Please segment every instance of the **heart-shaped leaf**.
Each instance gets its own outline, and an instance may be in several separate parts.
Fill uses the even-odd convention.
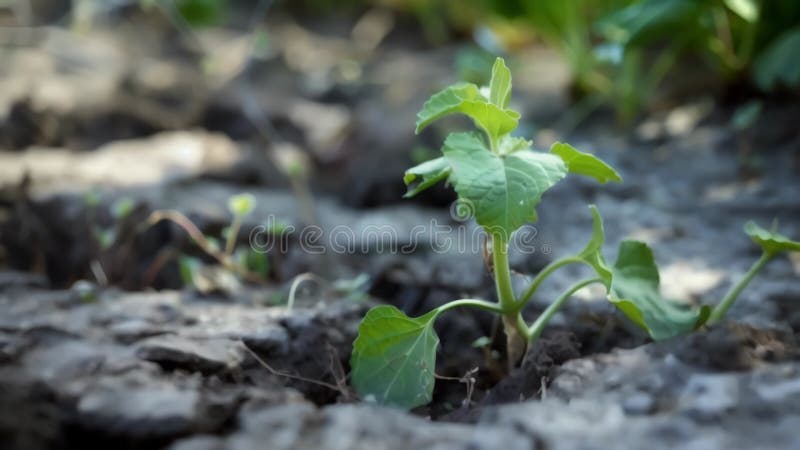
[[[636,241],[623,241],[620,245],[618,258],[612,270],[612,280],[608,299],[613,303],[630,319],[648,332],[653,339],[659,340],[690,332],[705,323],[711,311],[708,305],[695,309],[661,297],[659,291],[659,274],[651,249],[644,243]]]
[[[570,145],[565,143],[557,142],[549,149],[552,153],[558,155],[566,164],[570,173],[574,173],[594,178],[601,183],[605,183],[609,181],[621,182],[622,178],[612,167],[592,154],[581,152]]]
[[[407,186],[408,190],[404,197],[408,198],[412,197],[436,184],[438,182],[447,178],[451,171],[449,163],[444,157],[438,157],[418,165],[406,171],[404,177],[404,181]]]
[[[365,400],[408,409],[430,402],[435,381],[435,355],[439,340],[432,325],[439,311],[434,310],[423,316],[412,319],[393,306],[383,305],[371,309],[364,318],[359,326],[358,334],[351,357],[352,379],[353,386]]]
[[[787,237],[776,232],[767,230],[761,227],[751,220],[744,227],[745,233],[768,254],[773,255],[786,251],[800,252],[800,242],[791,240]]]
[[[477,222],[491,233],[503,233],[505,239],[510,238],[511,233],[527,222],[535,222],[537,218],[535,208],[544,192],[566,176],[567,169],[563,161],[554,155],[529,151],[519,151],[503,156],[490,152],[480,133],[452,133],[444,143],[443,152],[452,169],[449,179],[461,199],[469,201],[474,208]]]

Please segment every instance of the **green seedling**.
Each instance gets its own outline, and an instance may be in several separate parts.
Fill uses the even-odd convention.
[[[467,115],[481,132],[452,132],[442,146],[442,156],[409,169],[404,176],[409,198],[445,179],[454,188],[461,202],[472,204],[476,221],[486,232],[491,243],[492,267],[497,296],[496,302],[470,298],[451,301],[419,317],[409,317],[393,306],[383,305],[372,308],[361,322],[351,358],[353,385],[365,400],[409,409],[431,401],[435,378],[435,356],[439,341],[433,325],[441,314],[460,307],[476,308],[497,314],[502,318],[506,339],[507,360],[510,368],[517,363],[528,345],[538,339],[547,323],[573,294],[592,283],[604,286],[609,301],[656,340],[691,332],[711,320],[719,320],[752,277],[774,256],[785,250],[797,250],[800,244],[750,224],[746,230],[764,250],[764,255],[715,310],[708,306],[696,308],[660,297],[659,274],[651,249],[644,243],[627,239],[620,244],[616,263],[609,265],[601,252],[605,239],[602,219],[597,208],[590,205],[594,230],[586,247],[579,253],[562,257],[552,262],[533,278],[528,288],[517,296],[512,289],[507,247],[512,233],[524,224],[537,221],[535,209],[545,192],[569,174],[587,176],[601,183],[622,181],[617,171],[595,156],[580,151],[565,143],[555,143],[548,152],[533,151],[531,142],[511,134],[517,126],[520,114],[509,108],[511,93],[511,75],[503,60],[497,58],[488,90],[466,82],[454,85],[432,96],[418,113],[417,132],[444,116],[457,113]],[[520,313],[549,275],[569,264],[582,264],[593,268],[594,275],[578,281],[557,297],[532,324],[527,324]]]
[[[224,249],[217,239],[204,235],[196,225],[185,215],[175,210],[157,210],[152,213],[145,225],[151,226],[163,220],[173,222],[185,231],[202,251],[213,258],[223,267],[245,281],[258,284],[264,284],[269,271],[269,262],[266,254],[258,252],[251,248],[236,248],[236,242],[244,219],[254,211],[256,201],[254,196],[247,193],[232,196],[228,200],[228,208],[232,216],[231,224],[223,230]],[[181,278],[186,284],[197,286],[197,281],[203,265],[201,260],[187,255],[180,255],[178,261]],[[152,268],[147,272],[152,273],[160,269],[166,262],[167,258],[158,258]]]

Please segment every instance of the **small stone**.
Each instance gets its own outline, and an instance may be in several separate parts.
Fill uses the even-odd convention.
[[[194,391],[177,389],[166,385],[136,388],[119,386],[101,388],[90,392],[79,400],[77,407],[81,427],[92,430],[100,430],[107,435],[122,435],[140,438],[166,437],[184,434],[192,429],[200,401],[199,394]]]
[[[176,442],[171,446],[170,445],[169,450],[220,450],[225,448],[224,441],[223,439],[215,436],[195,436],[189,438],[183,439]]]
[[[699,421],[710,421],[719,419],[723,414],[737,406],[739,393],[739,382],[735,376],[729,375],[715,375],[695,374],[690,377],[686,387],[680,397],[680,403],[684,406],[680,409],[685,410],[689,415]]]
[[[655,399],[650,395],[642,392],[638,392],[623,400],[622,407],[624,412],[629,415],[644,415],[653,413],[656,408],[656,404]]]
[[[162,336],[148,339],[140,345],[135,353],[139,358],[156,363],[167,369],[179,369],[204,373],[213,373],[236,367],[241,363],[243,357],[241,348],[233,341],[221,339],[203,339],[193,340],[177,336]]]
[[[109,329],[115,339],[124,344],[129,344],[142,339],[165,333],[165,330],[156,326],[147,320],[137,319],[131,319],[118,322],[113,324]]]

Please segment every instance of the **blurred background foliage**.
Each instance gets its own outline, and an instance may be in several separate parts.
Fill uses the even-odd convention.
[[[291,10],[307,17],[325,17],[334,14],[351,17],[369,9],[378,8],[390,11],[402,20],[417,22],[431,45],[468,44],[458,55],[456,68],[460,77],[475,82],[485,82],[493,56],[499,54],[510,55],[529,46],[543,44],[560,53],[571,74],[571,94],[579,109],[589,113],[600,106],[610,105],[621,123],[630,123],[642,112],[663,101],[693,82],[695,91],[683,92],[685,98],[698,92],[744,100],[754,96],[796,94],[800,85],[800,1],[796,0],[290,0],[72,0],[74,17],[92,15],[86,11],[107,9],[124,4],[133,4],[145,9],[160,7],[176,13],[189,26],[199,27],[225,25],[234,10],[262,10],[274,6]]]
[[[796,94],[800,83],[800,2],[795,0],[422,0],[295,0],[285,5],[309,15],[325,15],[344,11],[349,13],[378,6],[419,22],[430,44],[439,45],[455,41],[473,40],[477,47],[460,51],[456,64],[460,76],[473,82],[485,81],[493,54],[512,54],[518,49],[539,43],[548,45],[560,54],[571,72],[573,98],[588,111],[602,105],[611,105],[621,123],[629,123],[644,109],[658,102],[657,92],[672,80],[700,77],[708,88],[721,95],[747,96],[791,92]],[[223,0],[173,0],[172,4],[190,24],[199,26],[219,23],[224,20],[227,2]],[[143,5],[160,0],[142,0]]]

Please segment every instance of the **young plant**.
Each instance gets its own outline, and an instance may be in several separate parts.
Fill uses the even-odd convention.
[[[444,179],[453,186],[461,201],[473,205],[477,222],[486,232],[491,243],[492,266],[497,295],[497,302],[468,298],[451,301],[419,317],[409,317],[393,306],[385,305],[372,308],[361,322],[351,358],[353,385],[365,400],[406,408],[423,405],[431,400],[435,377],[435,356],[439,341],[433,325],[442,313],[460,307],[478,308],[501,316],[507,340],[507,359],[510,367],[516,364],[529,344],[536,340],[555,313],[574,293],[586,286],[597,283],[605,286],[610,302],[654,339],[664,339],[695,330],[710,319],[718,320],[757,271],[776,254],[800,245],[781,236],[748,225],[748,231],[765,250],[765,255],[714,311],[708,306],[694,308],[662,298],[659,293],[659,275],[652,252],[645,243],[634,241],[622,241],[614,266],[608,265],[601,252],[604,241],[603,223],[597,208],[590,205],[593,221],[593,231],[590,241],[581,252],[555,260],[540,272],[521,295],[516,295],[512,289],[508,257],[508,246],[512,233],[523,225],[537,220],[535,209],[544,192],[571,173],[591,177],[601,183],[622,181],[620,175],[610,166],[593,155],[579,151],[568,144],[555,143],[548,152],[533,151],[531,142],[511,135],[521,115],[509,107],[511,92],[511,75],[502,58],[496,59],[488,89],[461,82],[432,96],[418,114],[417,133],[442,116],[457,113],[468,116],[480,131],[451,133],[442,146],[442,156],[409,169],[404,176],[409,198]],[[560,268],[570,264],[584,264],[594,269],[595,275],[578,281],[564,292],[531,324],[527,324],[520,313],[546,278]]]
[[[213,258],[224,268],[242,279],[252,283],[263,284],[269,272],[269,263],[266,254],[258,252],[251,248],[237,248],[236,243],[244,219],[254,211],[256,201],[254,196],[248,193],[231,196],[228,200],[228,208],[232,216],[231,224],[223,230],[224,246],[222,249],[218,240],[204,235],[196,225],[185,215],[175,210],[159,210],[152,212],[145,225],[149,227],[163,220],[167,220],[174,223],[184,230],[202,251]],[[181,276],[186,283],[197,287],[198,275],[203,264],[199,259],[184,255],[180,255],[179,262]],[[164,253],[165,257],[158,257],[148,271],[148,279],[152,278],[157,271],[161,269],[170,257],[172,253]]]

